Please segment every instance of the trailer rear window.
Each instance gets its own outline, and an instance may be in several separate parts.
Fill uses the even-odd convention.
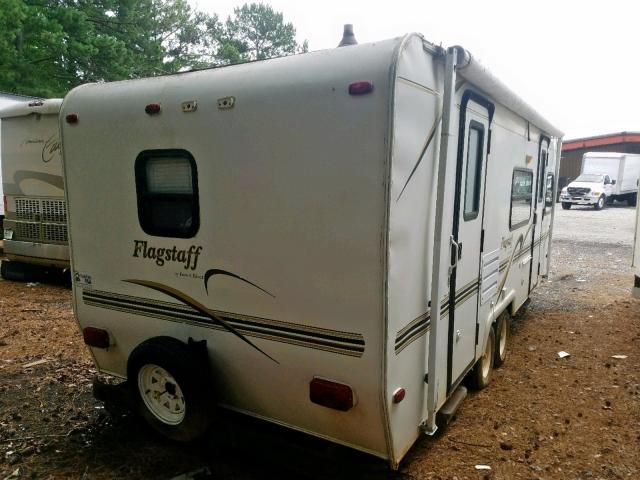
[[[139,221],[142,228],[148,235],[182,238],[189,238],[194,236],[199,228],[199,205],[196,164],[191,154],[184,150],[149,150],[139,154],[135,163],[135,168]]]
[[[513,230],[528,223],[531,213],[531,206],[533,194],[533,170],[517,168],[513,170],[511,197],[510,222],[510,229]]]

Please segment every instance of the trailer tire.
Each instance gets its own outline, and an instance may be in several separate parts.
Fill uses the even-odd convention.
[[[205,433],[212,421],[212,410],[214,406],[212,390],[209,380],[208,367],[202,368],[207,359],[198,358],[193,350],[183,342],[171,337],[155,337],[140,344],[130,355],[127,368],[129,382],[137,392],[137,408],[143,417],[156,431],[173,440],[185,442],[193,440]]]
[[[571,209],[572,204],[568,202],[562,202],[561,205],[562,205],[562,209],[567,210]]]
[[[604,196],[600,196],[596,204],[594,204],[594,209],[599,211],[603,209],[605,205],[605,198]]]
[[[493,368],[498,368],[503,364],[506,359],[507,355],[508,342],[510,335],[510,316],[507,309],[498,316],[498,317],[494,325],[495,331],[495,340],[494,359]]]
[[[476,363],[471,371],[468,379],[470,387],[475,390],[481,390],[487,387],[491,380],[494,363],[495,341],[495,332],[493,328],[489,328],[489,335],[485,346],[485,350],[481,358]]]
[[[1,262],[0,270],[0,274],[3,279],[11,281],[17,281],[21,282],[36,281],[42,278],[44,270],[42,267],[17,261],[7,261],[5,260]]]

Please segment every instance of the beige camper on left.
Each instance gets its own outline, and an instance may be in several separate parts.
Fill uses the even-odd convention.
[[[65,269],[69,267],[69,256],[67,230],[58,118],[62,99],[49,99],[42,101],[34,101],[17,103],[0,110],[2,133],[1,161],[5,211],[3,233],[5,258],[2,262],[2,277],[9,280],[26,280],[43,269]]]

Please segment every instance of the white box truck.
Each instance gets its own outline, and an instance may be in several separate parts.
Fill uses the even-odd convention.
[[[60,141],[59,134],[59,111],[62,99],[49,99],[20,102],[0,109],[0,117],[2,124],[2,176],[5,211],[3,233],[5,258],[2,262],[1,273],[3,278],[13,280],[27,280],[44,269],[64,269],[69,267],[69,256]]]
[[[628,205],[635,206],[637,202],[637,183],[640,176],[640,154],[635,154],[600,152],[588,152],[583,155],[581,174],[566,187],[562,189],[560,198],[563,209],[569,209],[573,205],[589,205],[598,210],[615,201],[625,201]]]
[[[464,399],[463,378],[478,389],[488,385],[493,368],[505,361],[509,317],[520,308],[548,269],[555,188],[562,133],[503,85],[460,46],[445,50],[414,34],[400,38],[215,69],[152,78],[79,86],[66,95],[60,115],[73,276],[73,306],[78,323],[99,371],[122,378],[149,423],[170,438],[185,440],[199,435],[210,425],[216,404],[383,457],[394,469],[421,433],[433,434]]]

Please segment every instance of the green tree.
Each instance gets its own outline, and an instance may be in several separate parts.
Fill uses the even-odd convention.
[[[208,26],[216,23],[218,19],[193,10],[184,0],[0,0],[0,89],[46,97],[63,95],[72,88],[82,83],[108,81],[154,75],[210,65],[213,61],[208,34]]]
[[[0,90],[46,97],[63,96],[72,88],[83,83],[109,81],[148,76],[285,55],[307,50],[307,44],[298,45],[295,40],[295,29],[291,23],[284,23],[282,14],[263,4],[251,4],[235,9],[234,17],[222,24],[216,15],[209,15],[191,8],[186,0],[0,0]]]
[[[250,3],[234,9],[234,16],[228,18],[224,25],[213,32],[219,46],[216,57],[224,63],[237,63],[256,60],[260,60],[309,51],[306,39],[300,46],[295,40],[296,30],[292,23],[284,23],[283,14],[273,10],[271,6],[260,3]]]

